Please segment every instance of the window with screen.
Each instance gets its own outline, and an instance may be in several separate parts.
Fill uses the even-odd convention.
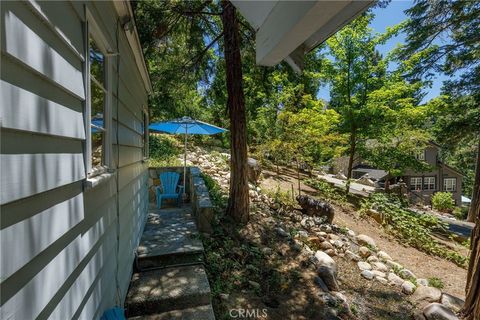
[[[91,152],[91,169],[105,165],[105,148],[106,144],[105,139],[106,134],[105,115],[107,90],[105,73],[105,57],[92,38],[89,38],[90,79],[89,83],[90,87],[90,120],[91,140],[90,144]]]

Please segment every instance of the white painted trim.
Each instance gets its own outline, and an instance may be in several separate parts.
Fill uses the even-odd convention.
[[[124,0],[122,1],[113,1],[113,4],[116,10],[122,24],[126,22],[127,18],[133,26],[132,30],[126,32],[123,27],[122,30],[125,34],[127,38],[130,47],[133,53],[134,57],[137,67],[141,74],[142,80],[144,81],[144,85],[148,93],[152,92],[152,87],[148,71],[145,62],[141,45],[138,36],[138,32],[135,23],[134,15],[130,5],[129,1]]]
[[[112,100],[112,63],[110,54],[113,50],[107,39],[87,7],[85,6],[86,25],[85,32],[85,55],[87,58],[85,62],[85,85],[87,89],[86,95],[85,114],[86,146],[85,150],[86,156],[86,171],[89,179],[101,174],[113,166],[112,159],[112,111],[113,105]],[[104,126],[103,149],[103,162],[100,168],[105,167],[105,170],[98,170],[98,168],[92,168],[91,122],[91,81],[89,52],[90,48],[89,42],[90,36],[94,41],[100,51],[102,51],[104,58],[104,85],[105,95],[103,115]],[[87,182],[87,185],[96,186],[97,184]]]

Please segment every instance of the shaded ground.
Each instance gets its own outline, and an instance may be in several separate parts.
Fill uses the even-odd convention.
[[[338,264],[339,273],[338,278],[341,292],[346,296],[350,307],[340,304],[331,304],[322,299],[322,291],[315,283],[315,267],[308,261],[311,255],[304,250],[300,251],[294,249],[285,238],[278,235],[274,230],[276,225],[280,223],[292,230],[300,227],[298,222],[291,222],[289,218],[267,209],[258,207],[253,209],[250,223],[242,229],[231,229],[232,224],[227,221],[216,226],[212,236],[204,240],[207,254],[206,265],[214,300],[213,304],[217,319],[234,319],[240,310],[254,310],[258,314],[255,318],[281,320],[288,319],[338,319],[377,319],[392,320],[411,319],[414,307],[398,289],[361,278],[356,263],[340,256],[334,258]]]
[[[445,285],[444,291],[462,298],[465,296],[465,288],[467,271],[453,263],[437,257],[428,255],[412,247],[405,246],[388,234],[385,231],[380,225],[373,220],[368,218],[361,219],[354,209],[347,207],[336,207],[335,223],[353,230],[358,234],[366,234],[373,238],[376,242],[378,247],[385,251],[395,260],[415,273],[418,278],[425,278],[436,277],[441,279]],[[296,172],[288,168],[281,168],[280,176],[273,171],[263,170],[264,179],[261,183],[261,187],[265,189],[275,190],[278,185],[284,191],[291,191],[292,184],[297,188]],[[302,193],[313,195],[317,193],[314,189],[301,183],[301,187]],[[456,245],[463,254],[466,254],[466,249],[460,246]],[[304,179],[309,176],[302,174],[300,178]]]

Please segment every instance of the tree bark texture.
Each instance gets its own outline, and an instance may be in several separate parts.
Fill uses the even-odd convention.
[[[235,7],[228,1],[221,1],[223,11],[221,16],[224,33],[224,51],[226,67],[226,83],[228,98],[227,103],[230,119],[230,136],[231,160],[230,164],[231,170],[229,199],[227,209],[227,214],[231,216],[234,220],[240,223],[247,223],[249,218],[249,197],[247,157],[247,136],[246,115],[242,75],[242,70],[239,39],[239,30]]]
[[[464,306],[462,312],[464,319],[471,320],[480,320],[480,141],[479,144],[479,148],[477,152],[477,157],[473,195],[469,213],[475,220],[475,226],[471,238],[471,251],[467,277],[466,292],[466,297]]]
[[[350,188],[350,181],[352,177],[353,163],[355,155],[356,149],[356,129],[352,127],[352,131],[350,135],[350,150],[348,167],[347,174],[346,192],[348,195]]]

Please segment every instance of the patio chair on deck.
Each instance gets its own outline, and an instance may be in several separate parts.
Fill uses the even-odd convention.
[[[178,185],[180,176],[180,174],[173,172],[165,172],[160,174],[160,179],[161,185],[156,188],[156,192],[157,208],[161,209],[162,199],[176,199],[177,203],[177,206],[180,206],[180,202],[183,191],[184,186]]]

